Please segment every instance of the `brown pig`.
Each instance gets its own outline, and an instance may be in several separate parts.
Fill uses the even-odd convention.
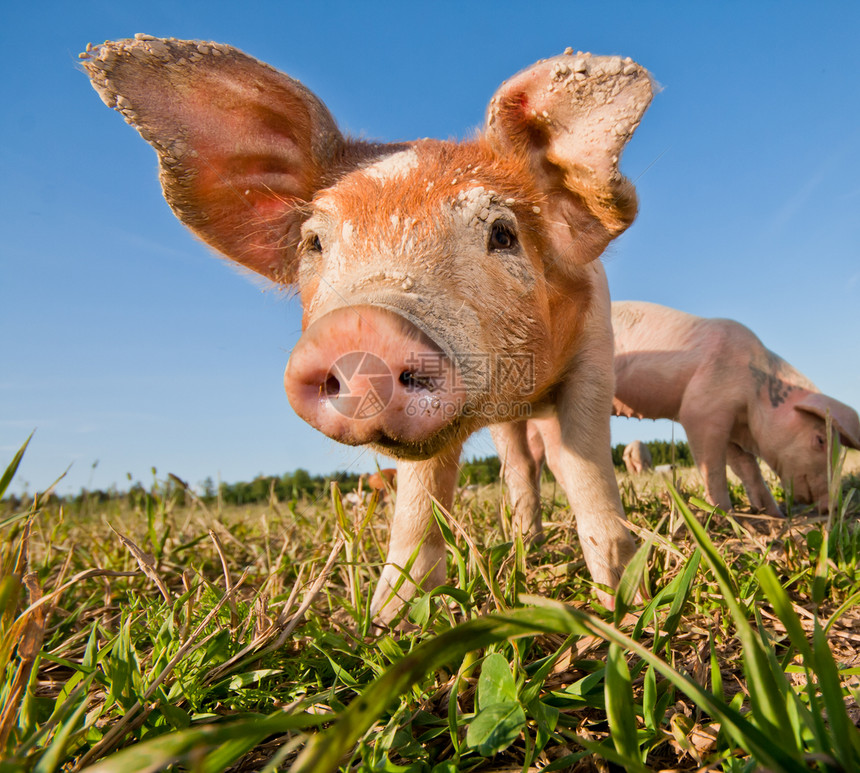
[[[651,454],[647,445],[638,439],[625,446],[622,457],[629,474],[637,474],[648,471],[653,470],[653,463]]]
[[[384,493],[396,488],[396,468],[383,468],[367,477],[367,485],[369,489]]]
[[[356,495],[350,499],[355,503],[363,502],[363,497],[372,492],[377,492],[381,502],[389,502],[391,492],[396,490],[396,468],[383,468],[374,473],[367,475],[363,474],[359,476],[358,492],[350,492]]]
[[[561,480],[574,509],[588,567],[597,582],[613,588],[634,549],[616,487],[610,453],[609,424],[613,374],[609,296],[599,254],[634,220],[637,204],[633,186],[617,169],[620,155],[653,96],[649,74],[632,60],[570,52],[535,64],[500,87],[490,103],[483,133],[466,142],[423,140],[393,145],[344,138],[324,104],[299,82],[227,45],[141,36],[104,44],[82,53],[84,67],[105,103],[118,111],[157,150],[164,195],[178,217],[202,240],[235,262],[279,284],[297,285],[303,310],[303,332],[284,373],[286,392],[297,414],[331,438],[350,445],[368,445],[398,460],[398,491],[387,560],[372,606],[382,620],[390,619],[417,583],[431,588],[445,580],[445,547],[431,514],[431,498],[450,508],[463,441],[480,427],[538,413],[557,442]],[[515,428],[495,433],[502,447],[520,448],[524,434]],[[418,547],[409,581],[395,594],[403,569]]]
[[[372,492],[377,492],[380,501],[384,503],[389,501],[390,492],[396,490],[396,468],[382,468],[371,474],[363,474],[359,476],[357,489],[344,495],[343,499],[353,505],[360,505],[365,503]]]
[[[655,304],[642,302],[613,302],[612,313],[615,342],[616,389],[613,410],[616,415],[677,420],[685,429],[694,459],[704,479],[706,499],[726,511],[732,509],[727,487],[727,463],[743,483],[753,507],[774,516],[781,513],[761,474],[758,458],[763,459],[779,476],[786,491],[791,491],[796,502],[816,504],[822,512],[828,510],[827,443],[826,420],[828,416],[843,445],[860,449],[860,420],[854,409],[822,393],[802,374],[767,348],[747,327],[728,319],[706,319]]]

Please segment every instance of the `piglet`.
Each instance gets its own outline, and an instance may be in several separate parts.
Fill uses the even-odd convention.
[[[297,414],[333,439],[351,445],[365,444],[398,459],[398,492],[386,565],[371,605],[381,621],[389,620],[418,584],[431,588],[445,580],[444,542],[430,512],[432,500],[451,507],[463,441],[481,426],[520,419],[494,433],[504,456],[516,455],[525,441],[523,419],[539,412],[560,450],[562,481],[574,510],[588,566],[596,582],[613,589],[634,549],[614,480],[608,425],[613,384],[609,295],[599,255],[634,220],[637,204],[633,185],[618,172],[619,156],[653,97],[649,74],[632,60],[571,52],[537,63],[501,86],[490,103],[483,132],[466,142],[422,140],[394,145],[344,138],[324,104],[301,83],[227,45],[140,36],[94,47],[82,55],[84,67],[105,103],[116,110],[157,150],[164,196],[182,222],[222,255],[280,285],[297,285],[303,310],[303,333],[287,364],[284,388]],[[414,554],[409,581],[403,582],[403,569]],[[521,527],[537,528],[530,515]]]
[[[629,417],[677,420],[685,429],[695,462],[704,480],[707,501],[727,511],[732,508],[727,487],[726,463],[742,481],[753,508],[775,516],[782,514],[761,474],[758,458],[762,459],[778,474],[786,491],[793,492],[794,501],[816,504],[822,512],[828,511],[828,446],[826,422],[829,418],[844,447],[860,448],[860,420],[854,409],[822,393],[805,376],[767,348],[747,327],[728,319],[706,319],[655,304],[642,302],[613,302],[612,311],[615,345],[616,386],[613,413]]]
[[[645,472],[653,470],[652,456],[647,445],[639,440],[634,440],[624,448],[622,457],[629,475]]]
[[[396,468],[383,468],[366,477],[366,482],[368,489],[384,494],[392,490],[396,489]]]
[[[359,478],[358,490],[367,495],[373,492],[376,492],[381,502],[386,503],[389,501],[391,493],[396,490],[396,468],[383,468],[369,475],[361,475]]]

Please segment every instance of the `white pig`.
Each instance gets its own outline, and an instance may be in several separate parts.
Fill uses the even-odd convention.
[[[634,550],[615,482],[610,452],[609,423],[613,376],[609,295],[598,255],[634,220],[637,206],[633,185],[617,170],[620,155],[653,96],[650,75],[632,60],[571,52],[533,65],[501,86],[490,103],[483,133],[465,143],[424,140],[393,145],[345,139],[323,103],[299,82],[233,48],[221,44],[139,37],[102,44],[82,54],[85,68],[100,96],[157,149],[165,198],[184,224],[223,255],[281,285],[297,285],[303,309],[303,334],[287,364],[284,387],[299,416],[335,440],[352,445],[366,444],[398,459],[398,491],[387,560],[372,606],[382,621],[390,618],[414,588],[409,581],[394,594],[409,558],[420,545],[410,575],[415,584],[433,587],[445,580],[445,543],[431,515],[431,498],[450,508],[463,441],[480,426],[540,412],[559,449],[561,480],[575,511],[586,560],[595,581],[613,588]],[[498,430],[501,447],[519,448],[521,432]]]
[[[727,487],[726,463],[742,481],[753,507],[774,516],[781,512],[762,476],[757,458],[763,459],[779,476],[786,491],[791,491],[796,502],[815,503],[822,512],[828,510],[827,448],[826,419],[829,414],[834,431],[845,446],[860,448],[860,419],[852,408],[821,393],[807,378],[774,353],[768,350],[748,328],[732,320],[703,318],[647,302],[613,302],[612,315],[615,343],[616,386],[613,413],[629,417],[676,420],[684,427],[694,458],[704,480],[707,500],[725,510],[732,509]]]
[[[652,456],[647,445],[638,439],[625,446],[623,453],[623,460],[629,474],[636,474],[652,470],[653,466]]]

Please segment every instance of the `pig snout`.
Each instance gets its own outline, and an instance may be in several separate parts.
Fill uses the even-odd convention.
[[[436,342],[411,322],[395,312],[372,306],[351,306],[333,310],[311,323],[292,352],[285,373],[285,387],[289,401],[299,416],[332,439],[349,445],[374,444],[401,458],[425,458],[437,452],[455,432],[464,394],[458,385],[457,367]]]
[[[820,514],[827,514],[830,509],[830,494],[827,479],[826,469],[817,475],[813,471],[808,475],[801,476],[799,482],[795,478],[794,485],[794,498],[797,503],[807,505],[814,505]]]

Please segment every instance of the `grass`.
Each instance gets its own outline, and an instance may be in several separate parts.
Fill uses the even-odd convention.
[[[510,536],[499,486],[463,489],[450,513],[435,513],[449,546],[449,584],[416,598],[391,630],[377,631],[369,615],[369,598],[384,555],[391,504],[345,505],[336,487],[324,501],[270,499],[267,504],[218,508],[187,494],[181,507],[158,481],[135,506],[122,498],[72,513],[42,494],[23,510],[0,515],[3,536],[0,587],[0,773],[15,771],[366,771],[693,770],[853,771],[860,769],[860,613],[860,537],[856,473],[847,475],[838,512],[825,519],[795,510],[789,520],[715,512],[703,504],[695,471],[679,471],[673,483],[657,476],[620,477],[623,497],[642,548],[628,571],[614,613],[599,607],[581,557],[570,515],[557,488],[545,485],[546,544],[528,548]],[[652,596],[643,606],[631,601],[644,573]],[[17,464],[14,460],[0,482],[5,490]],[[745,507],[741,489],[734,490],[738,511]]]

